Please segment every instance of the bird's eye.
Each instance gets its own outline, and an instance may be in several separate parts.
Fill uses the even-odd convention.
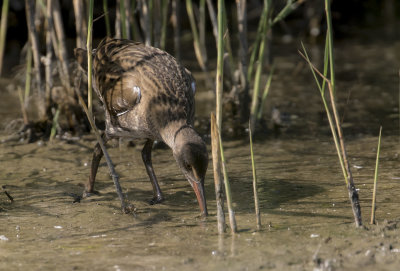
[[[192,166],[188,164],[185,164],[185,168],[189,171],[193,170],[192,169]]]

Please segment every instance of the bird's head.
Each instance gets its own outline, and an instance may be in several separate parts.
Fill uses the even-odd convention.
[[[206,145],[200,136],[191,128],[187,128],[180,131],[175,138],[175,146],[173,149],[173,154],[180,168],[194,190],[197,198],[202,215],[207,216],[208,215],[204,187],[204,181],[208,165],[208,155]]]

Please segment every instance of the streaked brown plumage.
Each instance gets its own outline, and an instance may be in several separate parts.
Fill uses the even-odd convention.
[[[152,166],[151,157],[152,144],[155,140],[164,141],[172,150],[177,163],[195,191],[202,213],[207,216],[207,210],[204,192],[204,179],[208,163],[208,157],[205,143],[192,127],[194,115],[194,97],[195,87],[194,80],[190,72],[182,66],[169,54],[159,49],[127,40],[105,38],[93,53],[93,75],[94,89],[102,102],[105,111],[106,129],[103,137],[106,141],[111,138],[125,137],[135,139],[143,138],[147,139],[142,151],[142,157],[153,188],[154,195],[151,204],[163,201],[163,197]],[[97,143],[94,151],[90,176],[84,193],[93,192],[95,178],[100,160],[103,154]],[[76,49],[75,54],[82,67],[85,68],[85,57],[86,51],[82,49]]]

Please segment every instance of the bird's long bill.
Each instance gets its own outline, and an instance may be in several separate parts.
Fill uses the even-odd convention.
[[[206,200],[204,190],[204,186],[203,182],[193,182],[193,185],[192,185],[196,195],[199,205],[201,212],[203,216],[207,216],[208,214]]]

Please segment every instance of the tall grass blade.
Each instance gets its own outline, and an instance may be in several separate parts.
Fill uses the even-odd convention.
[[[224,63],[223,59],[224,55],[224,42],[223,35],[224,31],[223,14],[223,0],[218,0],[218,13],[217,15],[218,25],[217,58],[217,62],[216,85],[216,118],[219,135],[221,133],[222,117],[222,105],[223,83],[223,77]]]
[[[109,37],[111,37],[111,28],[108,8],[108,0],[103,0],[103,10],[105,18],[106,34]]]
[[[272,81],[272,77],[274,72],[275,66],[275,64],[273,64],[271,68],[270,73],[269,73],[267,82],[264,89],[261,101],[259,107],[257,116],[257,120],[261,119],[264,106],[267,96],[269,92],[271,83]]]
[[[3,62],[4,52],[5,47],[5,43],[7,28],[7,22],[9,6],[9,0],[3,0],[2,10],[1,14],[0,31],[0,77],[2,73]]]
[[[315,79],[315,81],[320,91],[324,107],[327,114],[327,116],[330,127],[338,157],[342,171],[345,181],[347,187],[348,185],[348,179],[345,167],[340,149],[340,146],[333,120],[328,104],[324,95],[324,92],[322,87],[318,79],[315,71],[317,71],[315,67],[311,62],[307,53],[303,45],[304,54],[300,53],[305,60],[306,60],[309,65]]]
[[[88,110],[90,114],[91,117],[92,115],[92,104],[93,100],[92,93],[92,59],[93,61],[92,54],[92,37],[93,17],[93,10],[94,0],[90,0],[89,5],[88,27],[87,44],[86,43],[88,62],[87,60],[88,66]]]
[[[176,58],[176,59],[180,60],[180,0],[172,0],[172,21],[174,32],[174,55]]]
[[[26,71],[25,84],[24,99],[23,97],[24,107],[26,108],[28,104],[28,100],[30,93],[31,88],[32,66],[32,49],[28,40],[27,54],[26,57]]]
[[[167,31],[168,15],[168,11],[169,1],[163,0],[161,4],[162,22],[161,31],[160,44],[160,48],[164,50],[165,50],[166,42]]]
[[[269,18],[268,17],[268,11],[267,7],[268,7],[265,3],[267,1],[264,1],[264,5],[263,11],[261,15],[258,27],[257,32],[256,38],[251,47],[251,54],[249,62],[249,67],[247,73],[247,77],[249,82],[251,82],[252,81],[254,65],[258,51],[259,46],[262,39],[265,34],[264,31],[266,31],[265,26],[266,25]]]
[[[333,44],[333,31],[331,13],[330,0],[325,0],[325,8],[327,25],[328,45],[329,50],[328,51],[329,55],[330,73],[330,79],[332,86],[332,90],[335,97],[335,72],[334,65]]]
[[[53,118],[51,132],[50,131],[50,136],[49,140],[52,141],[54,138],[56,134],[58,125],[58,121],[60,112],[60,110],[58,107]]]
[[[376,202],[376,197],[377,185],[378,171],[379,163],[380,151],[381,141],[382,125],[380,128],[379,134],[377,151],[375,168],[374,179],[373,195],[372,202],[371,219],[370,223],[373,224],[377,223],[376,222],[375,220]]]
[[[23,118],[24,125],[28,125],[29,121],[27,114],[26,109],[24,102],[24,98],[23,96],[22,89],[19,85],[18,88],[18,93],[20,104],[22,114]]]
[[[269,27],[268,19],[264,20],[263,33],[260,45],[258,58],[257,63],[257,67],[254,81],[253,94],[250,113],[250,119],[252,132],[254,132],[255,128],[257,113],[258,108],[260,84],[261,76],[263,65],[263,61],[265,53],[267,34]],[[269,0],[264,0],[264,10],[265,14],[269,13],[271,1]]]
[[[39,40],[38,34],[35,25],[35,1],[31,0],[25,0],[25,7],[29,36],[30,44],[32,48],[35,80],[35,89],[38,94],[38,102],[37,109],[40,119],[46,119],[45,97],[42,84],[41,71],[40,67],[41,63],[40,59]]]
[[[271,25],[273,25],[280,21],[284,19],[291,13],[295,10],[296,10],[299,5],[305,1],[306,0],[299,0],[293,3],[293,0],[287,0],[286,4],[282,10],[276,15],[276,17],[272,20]]]
[[[125,4],[125,0],[120,0],[119,3],[120,12],[121,26],[122,37],[123,39],[127,39],[128,38],[128,34],[126,22],[127,18],[126,19]]]
[[[308,63],[313,71],[313,73],[320,91],[321,95],[327,115],[333,137],[339,160],[345,180],[349,195],[355,220],[356,226],[359,227],[362,225],[361,216],[361,209],[359,204],[358,193],[356,189],[353,181],[349,163],[348,161],[347,154],[345,150],[344,141],[342,130],[340,124],[333,93],[332,86],[330,80],[317,70],[314,65],[310,61],[305,51],[305,55],[300,52],[302,56]],[[314,71],[321,77],[325,80],[328,86],[331,101],[331,105],[333,112],[333,120],[323,93],[322,88],[319,83]],[[333,125],[334,121],[336,126]]]
[[[251,160],[252,164],[253,182],[253,189],[255,208],[256,220],[256,224],[257,230],[260,230],[261,228],[261,221],[260,212],[258,195],[257,188],[257,177],[256,172],[254,155],[253,148],[253,144],[252,135],[250,127],[250,121],[249,124],[249,134],[250,144]]]

